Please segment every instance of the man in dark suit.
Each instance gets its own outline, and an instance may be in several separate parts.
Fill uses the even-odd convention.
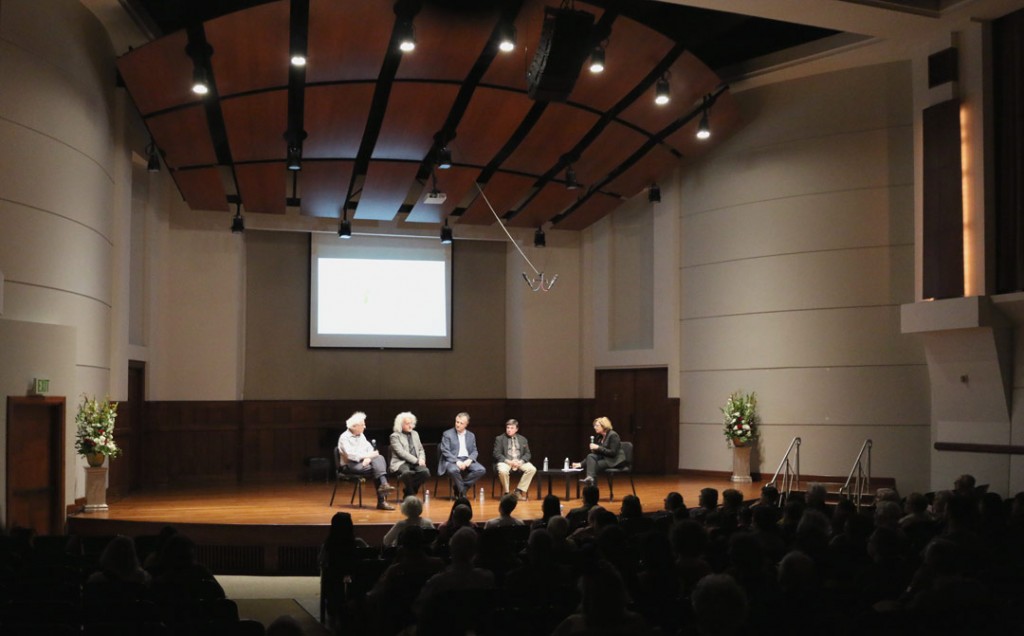
[[[467,430],[470,418],[468,413],[462,412],[457,415],[454,427],[444,432],[439,447],[439,456],[438,475],[448,474],[452,481],[455,496],[472,496],[471,490],[477,481],[486,473],[486,469],[477,461],[478,451],[474,434]]]
[[[518,434],[519,422],[514,419],[509,419],[505,426],[505,434],[499,436],[494,440],[493,455],[499,479],[502,484],[503,494],[509,494],[510,486],[510,479],[509,475],[512,470],[522,471],[522,476],[514,495],[518,500],[528,500],[528,490],[531,482],[537,471],[536,467],[530,462],[531,454],[527,439],[523,436]]]

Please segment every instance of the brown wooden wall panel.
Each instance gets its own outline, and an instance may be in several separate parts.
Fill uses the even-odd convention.
[[[235,162],[255,161],[286,158],[287,144],[283,136],[288,126],[288,116],[287,91],[284,89],[275,91],[252,94],[220,101],[232,157]]]
[[[508,140],[509,135],[515,130],[535,103],[523,94],[502,90],[479,87],[474,92],[473,97],[458,127],[456,139],[450,144],[454,162],[458,164],[469,164],[481,166],[488,164]]]
[[[286,185],[290,183],[291,172],[287,170],[284,162],[264,163],[239,165],[235,168],[241,197],[245,211],[275,214],[284,214],[286,210],[285,202],[286,194]]]
[[[427,204],[423,202],[426,194],[432,191],[432,183],[428,181],[420,197],[405,220],[410,223],[437,223],[443,220],[470,193],[476,193],[474,182],[479,173],[477,169],[453,167],[447,170],[436,170],[436,176],[438,189],[446,194],[447,198],[443,204],[439,205]]]
[[[508,226],[519,227],[536,227],[542,224],[574,202],[580,194],[581,190],[567,190],[562,183],[548,182],[542,189],[518,214],[507,222]]]
[[[504,422],[512,416],[520,420],[522,433],[528,437],[538,464],[546,454],[554,462],[568,456],[578,461],[585,453],[586,434],[589,427],[590,400],[568,399],[508,400],[501,398],[462,400],[342,400],[209,402],[191,401],[146,403],[146,417],[151,434],[144,444],[136,445],[145,456],[142,488],[172,485],[270,481],[285,478],[301,479],[306,457],[329,457],[339,435],[345,430],[345,421],[356,409],[367,413],[367,436],[385,448],[397,413],[411,410],[418,418],[417,428],[424,443],[439,443],[442,432],[453,425],[455,416],[463,410],[471,415],[470,429],[476,434],[483,464],[489,466],[493,440],[504,431]]]
[[[492,176],[489,182],[483,187],[483,191],[498,216],[502,216],[527,195],[536,179],[503,172],[498,172]],[[489,225],[495,223],[495,219],[483,196],[478,195],[472,204],[460,218],[460,222],[481,225]]]
[[[423,79],[446,80],[461,83],[472,69],[488,40],[488,36],[497,21],[497,15],[466,15],[464,19],[452,20],[450,14],[427,2],[415,17],[414,24],[417,46],[415,51],[404,54],[396,75],[397,79]],[[503,60],[507,56],[499,55],[493,63],[513,63],[520,60]]]
[[[167,36],[132,51],[117,60],[117,67],[127,84],[131,86],[132,97],[141,114],[145,115],[181,104],[198,101],[200,98],[191,92],[193,65],[185,51],[187,44],[187,34],[182,31]]]
[[[288,29],[281,26],[288,24],[290,19],[290,3],[286,0],[278,0],[254,7],[246,11],[237,11],[209,21],[205,25],[205,35],[214,52],[210,60],[220,97],[271,86],[287,86],[290,58]],[[260,46],[252,46],[252,41],[258,41]]]
[[[357,207],[355,213],[355,218],[361,219],[389,221],[393,219],[402,205],[418,171],[418,163],[410,162],[375,162],[369,167]]]
[[[369,112],[374,90],[374,83],[362,83],[329,86],[309,87],[305,90],[304,126],[308,136],[303,145],[303,157],[308,158],[356,158]]]
[[[391,90],[387,109],[373,153],[372,159],[394,159],[421,162],[432,146],[435,134],[442,128],[458,90],[455,84],[445,85],[410,82],[394,84]]]
[[[203,168],[192,170],[181,170],[172,172],[172,176],[183,197],[192,209],[228,211],[227,196],[217,168]]]
[[[198,104],[186,108],[150,118],[147,123],[154,140],[163,153],[166,165],[170,168],[177,168],[193,165],[211,165],[217,162],[215,151],[208,132],[208,122],[203,106]]]
[[[329,161],[319,162],[305,161],[298,177],[301,200],[300,212],[305,215],[327,218],[341,218],[341,213],[349,185],[353,163],[349,161]]]
[[[592,112],[562,104],[550,103],[528,134],[501,166],[505,169],[534,173],[543,173],[555,165],[563,154],[571,150],[598,121],[598,116]]]
[[[309,13],[307,82],[311,83],[360,79],[371,79],[375,81],[382,64],[390,38],[395,17],[392,3],[375,0],[310,0]]]

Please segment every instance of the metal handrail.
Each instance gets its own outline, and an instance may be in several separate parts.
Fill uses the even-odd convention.
[[[772,478],[767,485],[776,487],[780,494],[779,503],[780,507],[786,500],[794,485],[798,485],[800,472],[800,446],[802,442],[801,437],[794,437],[789,446]],[[781,472],[783,476],[782,489],[778,489],[776,483]],[[790,457],[795,449],[795,463]]]
[[[865,440],[844,484],[839,490],[839,494],[849,496],[858,510],[862,507],[862,500],[866,490],[870,487],[871,477],[871,451],[873,444],[871,438]],[[864,470],[864,458],[866,452],[867,471]],[[853,489],[851,494],[851,482],[853,482]]]

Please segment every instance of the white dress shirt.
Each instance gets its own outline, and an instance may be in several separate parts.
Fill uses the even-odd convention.
[[[367,439],[366,436],[362,434],[358,436],[353,435],[348,429],[339,438],[338,447],[348,461],[356,462],[360,461],[375,450],[372,445]]]

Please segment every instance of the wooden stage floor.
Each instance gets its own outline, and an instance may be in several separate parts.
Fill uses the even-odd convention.
[[[81,536],[156,535],[165,526],[174,526],[197,542],[201,555],[219,573],[306,573],[315,568],[315,551],[325,538],[334,512],[343,511],[351,513],[359,536],[372,545],[378,545],[386,530],[401,517],[400,511],[377,511],[374,489],[364,485],[364,507],[349,503],[353,486],[340,483],[333,507],[328,505],[334,484],[321,482],[276,483],[170,489],[134,493],[110,502],[108,512],[75,513],[68,516],[68,531]],[[666,492],[680,491],[689,507],[696,505],[701,488],[738,488],[748,500],[758,497],[761,483],[732,484],[728,477],[679,475],[667,476],[635,475],[636,491],[648,512],[661,509]],[[428,482],[432,492],[423,516],[437,523],[447,520],[451,506],[446,479],[440,481],[441,498],[435,496],[433,477]],[[473,520],[480,522],[498,516],[498,500],[490,498],[490,474],[478,483],[485,488],[486,497],[482,507],[475,498]],[[630,493],[629,479],[619,475],[615,481],[615,502],[607,502],[606,481],[600,480],[602,504],[617,513],[623,496]],[[519,504],[514,515],[525,520],[540,517],[541,505],[533,485],[528,500]],[[579,505],[573,480],[571,490],[572,499],[564,502],[565,511]],[[554,495],[565,495],[564,480],[557,477],[552,485]],[[546,478],[542,490],[548,492]]]

